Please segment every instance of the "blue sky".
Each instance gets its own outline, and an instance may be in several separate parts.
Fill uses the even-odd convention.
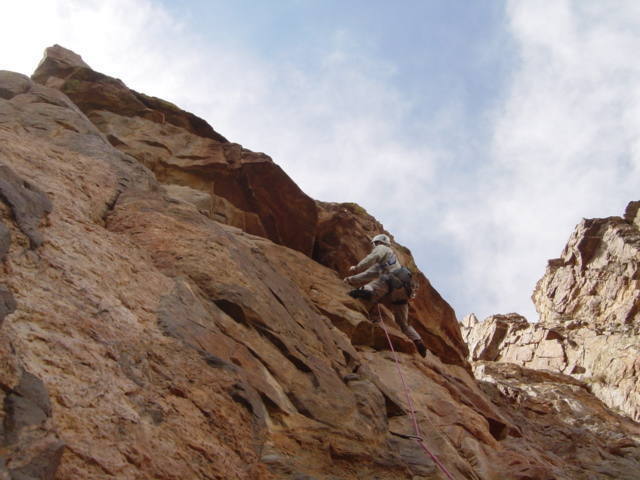
[[[530,296],[549,259],[558,256],[580,218],[621,215],[627,202],[640,197],[640,64],[635,60],[640,49],[640,2],[619,0],[417,1],[203,1],[140,0],[134,4],[126,0],[30,0],[4,6],[0,42],[7,47],[0,56],[0,68],[31,74],[46,47],[56,42],[79,53],[92,68],[120,78],[130,87],[171,101],[199,115],[230,140],[270,155],[308,194],[323,201],[355,201],[362,205],[414,253],[417,263],[461,318],[472,310],[479,316],[516,311],[536,320]]]
[[[421,133],[419,127],[423,120],[454,105],[464,108],[466,114],[460,118],[478,128],[483,126],[480,117],[494,103],[503,90],[504,82],[514,58],[511,40],[505,28],[504,2],[483,2],[406,0],[400,4],[379,0],[359,1],[307,1],[301,0],[257,1],[180,1],[162,0],[162,4],[210,42],[237,50],[243,50],[274,63],[292,64],[311,74],[318,74],[326,56],[340,41],[348,42],[349,49],[360,56],[374,60],[387,68],[385,81],[399,90],[411,102],[405,134],[409,142],[412,135]]]

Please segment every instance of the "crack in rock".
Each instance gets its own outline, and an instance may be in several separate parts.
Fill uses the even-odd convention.
[[[6,165],[0,163],[0,198],[10,207],[17,224],[21,231],[29,238],[31,249],[36,249],[43,243],[44,239],[42,234],[38,228],[40,221],[44,216],[52,211],[53,207],[52,203],[44,192],[34,185],[18,176],[15,172]]]

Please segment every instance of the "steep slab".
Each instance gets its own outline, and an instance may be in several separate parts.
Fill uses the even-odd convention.
[[[4,474],[60,479],[290,479],[313,478],[319,480],[377,478],[381,480],[440,477],[435,465],[410,438],[412,422],[390,351],[353,341],[348,325],[361,335],[372,327],[359,304],[347,296],[337,274],[301,253],[212,220],[191,203],[169,198],[149,171],[136,160],[111,146],[100,131],[60,92],[36,84],[18,74],[6,74],[0,92],[13,91],[0,99],[0,154],[3,164],[52,203],[32,224],[43,240],[35,246],[4,203],[0,203],[0,221],[8,228],[10,241],[2,263],[3,282],[15,298],[14,310],[5,317],[0,344],[0,400],[5,405]],[[527,458],[502,443],[514,429],[487,399],[465,368],[444,363],[436,356],[400,352],[399,366],[411,387],[425,441],[458,479],[529,479],[531,471],[547,471],[543,458]],[[401,334],[392,327],[391,334],[400,342]]]
[[[0,378],[4,420],[2,466],[12,478],[62,479],[205,478],[271,478],[259,461],[259,446],[250,439],[260,438],[261,427],[253,414],[234,400],[244,380],[236,372],[205,363],[197,352],[186,350],[156,327],[158,306],[175,283],[151,266],[146,255],[127,239],[104,229],[104,217],[122,192],[132,188],[144,191],[157,190],[157,183],[150,172],[133,159],[111,147],[83,114],[62,93],[32,83],[27,77],[4,72],[0,76],[0,162],[14,173],[2,179],[20,178],[41,200],[45,195],[51,207],[25,224],[4,203],[0,204],[0,221],[9,228],[11,241],[2,263],[2,281],[15,298],[14,309],[4,320],[0,344]],[[42,242],[33,243],[34,230]]]
[[[547,389],[531,390],[524,419],[511,409],[520,399],[507,374],[499,382],[506,397],[477,385],[464,358],[466,352],[451,308],[427,291],[432,305],[417,313],[433,350],[422,360],[384,314],[398,357],[397,365],[379,326],[369,322],[363,305],[347,296],[339,275],[303,253],[271,241],[264,214],[240,208],[241,198],[261,198],[276,218],[284,195],[258,185],[264,179],[273,180],[264,160],[218,137],[175,106],[131,92],[120,81],[92,72],[78,56],[63,50],[52,64],[43,61],[38,79],[57,87],[80,88],[88,97],[79,96],[92,121],[59,90],[46,88],[21,75],[0,71],[0,146],[1,178],[20,194],[5,196],[0,204],[0,243],[4,321],[0,338],[0,392],[4,427],[1,477],[75,479],[248,479],[327,480],[443,478],[439,470],[413,439],[412,404],[425,442],[455,477],[476,480],[631,477],[638,469],[636,430],[589,405],[592,399],[578,381],[552,380],[560,398],[571,398],[571,409],[599,417],[595,425],[603,431],[613,459],[592,436],[534,421],[532,430],[518,428],[538,410],[552,418],[539,402],[554,392]],[[337,270],[369,251],[366,223],[379,232],[383,227],[359,212],[334,219],[329,207],[328,223],[311,222],[316,254]],[[112,145],[121,141],[104,126],[122,128],[122,137],[146,129],[149,123],[168,129],[173,142],[208,152],[206,158],[178,158],[188,166],[150,169]],[[237,171],[254,162],[256,179],[230,187],[237,177],[199,189],[212,162],[223,164],[230,159]],[[561,445],[568,438],[586,442],[578,457],[548,454],[549,445]],[[192,178],[195,185],[158,184],[156,177]],[[335,249],[321,246],[328,241],[332,224],[344,237]],[[163,133],[150,128],[144,142],[151,147],[166,140]],[[250,218],[258,218],[267,237],[248,234]],[[596,454],[607,461],[603,468],[581,457]],[[606,433],[611,426],[630,438],[626,443]],[[583,393],[570,397],[561,390],[565,383]],[[226,187],[230,190],[224,202],[211,205]],[[406,265],[412,265],[410,254],[397,246]],[[525,374],[530,384],[546,383],[533,374]],[[344,219],[356,222],[354,230],[343,229]],[[17,216],[19,202],[33,206]],[[411,393],[411,402],[403,395],[405,382]],[[224,213],[223,223],[215,220],[215,211]]]
[[[152,170],[167,194],[175,200],[193,203],[203,213],[217,221],[237,227],[250,234],[262,236],[299,251],[342,273],[346,260],[354,263],[367,253],[369,248],[370,227],[383,228],[374,219],[356,208],[348,211],[352,218],[344,219],[342,206],[312,201],[267,155],[252,152],[224,139],[202,120],[165,101],[145,96],[127,88],[122,81],[94,71],[76,54],[56,45],[47,49],[44,57],[32,77],[37,82],[59,89],[71,98],[116,148],[130,155]],[[411,266],[417,274],[420,287],[416,300],[411,304],[410,319],[424,339],[429,349],[447,363],[465,365],[466,353],[454,312],[417,268],[408,250],[396,244],[404,263]],[[354,343],[371,344],[369,332],[365,330],[356,333]],[[400,335],[397,342],[401,351],[414,352],[413,344]],[[380,329],[376,328],[373,343],[380,348],[387,342]]]
[[[137,246],[150,254],[155,266],[182,285],[163,300],[169,311],[163,318],[163,328],[192,347],[241,368],[260,396],[267,412],[268,448],[262,459],[277,473],[304,472],[320,479],[329,474],[327,462],[345,478],[364,474],[394,479],[406,472],[435,474],[434,466],[407,436],[411,434],[412,424],[390,352],[383,356],[359,342],[356,349],[345,325],[353,324],[352,334],[375,328],[362,313],[360,304],[346,295],[337,274],[299,253],[276,245],[269,241],[211,221],[187,204],[172,204],[152,193],[133,192],[122,195],[106,222],[109,230],[128,235]],[[500,468],[474,471],[459,449],[469,448],[480,458],[493,456],[493,449],[508,430],[499,412],[479,393],[466,369],[443,364],[435,355],[424,361],[414,354],[402,354],[402,367],[413,385],[415,400],[423,412],[419,418],[423,431],[430,432],[429,440],[450,468],[470,478],[500,478]],[[187,306],[196,300],[206,306],[203,314]],[[399,341],[401,334],[393,330],[392,335]],[[321,453],[328,447],[328,459]],[[475,447],[463,447],[470,441]],[[316,437],[322,431],[322,442]],[[444,408],[434,410],[434,404]]]

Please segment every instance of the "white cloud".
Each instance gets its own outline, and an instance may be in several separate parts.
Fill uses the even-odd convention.
[[[127,0],[84,1],[80,0],[13,2],[4,19],[11,19],[0,33],[2,44],[18,44],[9,56],[3,55],[3,67],[29,73],[33,70],[45,47],[57,43],[76,51],[94,69],[119,78],[136,90],[164,98],[207,119],[219,133],[252,149],[266,151],[310,196],[329,201],[356,201],[378,215],[395,219],[419,196],[425,209],[435,192],[431,185],[438,154],[418,139],[410,142],[403,140],[404,120],[412,104],[391,83],[396,72],[392,64],[367,57],[363,52],[364,47],[345,30],[336,30],[306,66],[273,62],[226,43],[222,34],[217,41],[188,32],[182,23],[153,1],[140,0],[133,9]],[[29,24],[28,42],[14,42]]]
[[[634,60],[640,48],[638,24],[640,5],[636,2],[615,2],[615,7],[601,2],[513,2],[508,5],[510,28],[519,50],[519,67],[514,71],[510,89],[501,110],[496,115],[491,161],[482,170],[483,182],[463,206],[450,212],[448,226],[460,246],[467,246],[465,263],[470,266],[465,278],[468,288],[479,287],[477,309],[483,313],[519,311],[534,319],[533,307],[528,298],[543,272],[545,260],[559,255],[574,226],[581,218],[620,215],[628,201],[638,198],[640,183],[638,146],[640,142],[640,65]]]

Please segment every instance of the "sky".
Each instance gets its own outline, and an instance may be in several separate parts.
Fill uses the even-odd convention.
[[[472,311],[481,319],[493,314],[518,312],[534,322],[538,318],[530,297],[549,260],[558,257],[580,219],[621,215],[630,200],[640,200],[640,4],[637,0],[519,0],[515,1],[409,0],[251,0],[24,0],[5,4],[0,22],[0,69],[32,74],[46,47],[57,43],[76,52],[95,70],[121,79],[131,88],[172,102],[202,117],[228,139],[271,156],[307,194],[322,201],[357,202],[384,224],[400,243],[410,248],[420,268],[461,318]]]

